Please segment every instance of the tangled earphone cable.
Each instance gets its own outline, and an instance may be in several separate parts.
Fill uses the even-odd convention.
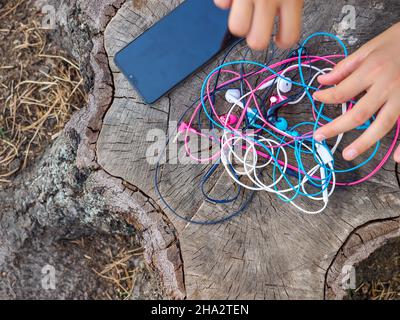
[[[275,195],[284,202],[307,214],[318,214],[325,210],[336,186],[354,186],[367,180],[379,171],[387,161],[394,148],[400,132],[400,121],[398,122],[394,139],[383,158],[375,168],[365,176],[353,181],[339,181],[337,175],[353,172],[370,163],[376,156],[380,147],[380,141],[376,144],[371,154],[359,164],[342,170],[336,164],[335,155],[343,139],[343,134],[339,135],[331,147],[326,141],[318,142],[314,140],[313,133],[320,127],[334,119],[325,114],[326,106],[318,103],[312,98],[312,93],[321,89],[321,85],[315,84],[317,77],[331,71],[336,64],[335,60],[347,57],[348,53],[346,46],[337,36],[327,33],[315,33],[306,38],[297,50],[291,52],[286,59],[268,64],[244,59],[226,62],[227,58],[240,41],[233,45],[228,51],[221,64],[209,73],[205,79],[201,88],[200,98],[186,110],[179,121],[178,131],[173,143],[177,143],[178,136],[184,134],[183,144],[187,156],[197,164],[213,164],[200,180],[199,189],[207,202],[220,206],[234,204],[239,207],[224,217],[201,221],[186,217],[178,212],[164,197],[159,187],[160,161],[156,165],[155,188],[165,206],[183,220],[198,224],[215,224],[227,221],[238,215],[248,207],[256,192],[267,192]],[[224,198],[211,196],[206,189],[207,183],[221,166],[235,187],[235,193]],[[321,56],[309,54],[306,45],[315,37],[328,37],[337,41],[344,53]],[[300,122],[290,126],[288,120],[280,115],[282,110],[306,101],[309,103],[312,120]],[[209,149],[212,154],[204,157],[193,152],[189,140],[194,137],[205,139],[211,145]],[[304,197],[320,205],[317,209],[303,208],[297,200]],[[341,104],[340,110],[343,115],[354,106],[355,100]],[[367,130],[373,118],[355,129],[359,131]],[[222,113],[222,106],[229,104],[228,110]],[[246,67],[252,68],[251,72],[246,72]],[[215,129],[218,134],[208,132]],[[239,67],[240,71],[235,71],[235,67]],[[189,115],[189,120],[183,121]]]

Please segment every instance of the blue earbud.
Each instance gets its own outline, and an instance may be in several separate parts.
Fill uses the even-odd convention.
[[[281,131],[285,132],[288,128],[288,123],[286,119],[281,117],[279,117],[275,123],[275,127]]]

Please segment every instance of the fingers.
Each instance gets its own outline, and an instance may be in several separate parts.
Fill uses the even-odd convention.
[[[323,85],[334,85],[342,81],[346,78],[360,66],[368,55],[374,50],[376,46],[375,42],[370,41],[345,59],[339,62],[331,72],[325,75],[321,75],[318,79],[319,83]]]
[[[318,141],[333,137],[362,125],[380,110],[376,118],[363,134],[348,146],[343,152],[344,159],[351,161],[369,149],[385,136],[399,120],[400,112],[400,91],[399,46],[396,40],[400,31],[400,24],[399,24],[372,40],[346,59],[338,64],[331,73],[317,78],[320,83],[327,86],[337,85],[337,86],[314,94],[315,99],[325,103],[336,104],[348,101],[367,90],[363,98],[355,105],[353,109],[319,129],[314,133],[314,138]],[[394,159],[400,163],[400,145],[394,154]]]
[[[384,103],[384,98],[379,94],[380,90],[376,85],[362,98],[360,100],[352,109],[316,131],[314,135],[315,140],[320,141],[334,137],[340,134],[351,130],[357,127],[362,125],[370,119]]]
[[[235,35],[239,37],[243,37],[247,35],[252,27],[253,12],[254,10],[253,1],[247,0],[233,1],[230,15],[229,20],[229,28],[231,32]]]
[[[283,49],[287,49],[296,44],[299,39],[300,35],[301,24],[302,18],[302,14],[303,0],[293,0],[289,1],[284,1],[280,9],[280,13],[279,30],[278,34],[276,38],[276,43],[279,47]]]
[[[299,40],[302,15],[303,0],[288,0],[284,1],[264,0],[214,0],[217,6],[223,8],[227,8],[231,7],[231,12],[229,20],[229,28],[231,33],[239,37],[247,37],[248,46],[255,50],[263,50],[267,48],[273,31],[275,17],[279,6],[280,16],[280,26],[276,41],[281,48],[288,48],[296,43]]]
[[[400,145],[399,145],[394,154],[394,160],[398,163],[400,163]]]
[[[222,9],[227,9],[231,7],[232,3],[233,0],[214,0],[216,6],[217,6]]]
[[[349,146],[343,151],[343,156],[345,160],[350,161],[354,159],[359,155],[365,152],[385,136],[393,127],[397,121],[399,116],[399,112],[400,106],[398,101],[391,100],[386,103],[382,108],[379,113],[376,119],[366,131],[357,139]]]
[[[369,88],[373,81],[368,75],[371,74],[369,70],[369,63],[364,63],[336,86],[328,89],[315,92],[313,96],[315,100],[319,101],[324,103],[335,104],[343,103],[352,99]]]
[[[330,73],[325,74],[318,77],[318,82],[323,85],[333,85],[337,84],[346,78],[354,71],[359,67],[363,60],[363,57],[360,55],[352,55],[347,58],[339,62]]]
[[[262,50],[268,47],[271,37],[274,25],[274,20],[277,10],[277,6],[275,1],[266,1],[262,0],[260,1],[256,1],[255,4],[253,20],[250,32],[247,36],[247,42],[250,47],[255,50]],[[240,0],[241,2],[245,0]]]

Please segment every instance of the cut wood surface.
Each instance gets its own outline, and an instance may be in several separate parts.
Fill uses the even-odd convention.
[[[350,234],[357,228],[370,222],[400,217],[400,201],[399,192],[394,175],[394,164],[391,159],[380,172],[367,182],[359,186],[336,190],[325,213],[314,216],[304,215],[275,197],[263,192],[257,193],[250,206],[244,213],[229,222],[213,226],[201,226],[184,222],[176,218],[162,203],[155,192],[153,182],[155,166],[146,160],[146,153],[152,142],[145,138],[150,129],[162,129],[165,133],[169,125],[178,120],[183,111],[198,98],[203,80],[210,70],[218,64],[217,59],[191,77],[158,102],[150,106],[144,104],[114,64],[113,59],[116,53],[153,24],[172,10],[183,1],[144,0],[135,2],[128,1],[120,8],[105,29],[104,43],[113,79],[114,93],[111,105],[104,118],[97,144],[97,162],[109,175],[120,178],[136,188],[159,206],[176,228],[184,267],[184,276],[173,280],[183,282],[175,288],[182,290],[175,296],[185,296],[190,299],[248,299],[323,298],[326,277],[329,267]],[[305,36],[317,31],[328,31],[341,36],[352,51],[399,20],[400,4],[397,0],[383,1],[329,1],[316,0],[306,1],[303,31]],[[204,166],[166,164],[162,166],[161,188],[169,202],[194,219],[214,216],[216,208],[199,196],[195,186],[181,187],[185,181],[191,181],[204,171]],[[342,12],[344,5],[355,5],[356,13],[356,29],[344,29],[340,22],[347,12]],[[340,48],[330,40],[322,39],[322,43],[314,42],[310,49],[320,53],[322,48],[328,52],[337,52]],[[229,179],[223,173],[213,182],[217,185],[228,184]],[[383,140],[381,151],[377,157],[381,158],[391,141],[389,136]],[[291,110],[292,116],[306,119],[307,113],[300,110]],[[358,174],[365,174],[370,167],[366,166]],[[156,209],[148,215],[161,215]],[[177,260],[167,255],[166,259]]]

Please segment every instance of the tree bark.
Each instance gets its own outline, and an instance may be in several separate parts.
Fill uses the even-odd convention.
[[[145,256],[147,263],[158,270],[165,284],[166,294],[171,297],[182,298],[184,289],[177,280],[182,276],[180,258],[177,239],[173,228],[167,218],[151,200],[138,189],[125,182],[106,173],[97,163],[95,143],[104,115],[112,99],[114,89],[105,53],[103,32],[105,27],[120,5],[121,1],[71,1],[61,4],[57,1],[38,1],[37,5],[51,4],[56,8],[58,28],[51,35],[55,41],[61,38],[61,44],[79,60],[90,94],[89,104],[76,113],[66,127],[64,133],[47,150],[37,163],[14,179],[12,188],[0,190],[2,209],[0,213],[0,267],[5,277],[0,279],[0,291],[5,297],[12,292],[15,297],[25,288],[9,288],[11,282],[6,277],[9,267],[27,242],[36,239],[45,233],[45,238],[41,239],[44,245],[64,239],[73,239],[88,235],[95,235],[101,233],[131,235],[133,228],[146,247]],[[75,288],[66,288],[71,292],[64,292],[56,298],[69,296]],[[18,278],[23,273],[12,275]],[[40,280],[35,284],[40,288]]]

